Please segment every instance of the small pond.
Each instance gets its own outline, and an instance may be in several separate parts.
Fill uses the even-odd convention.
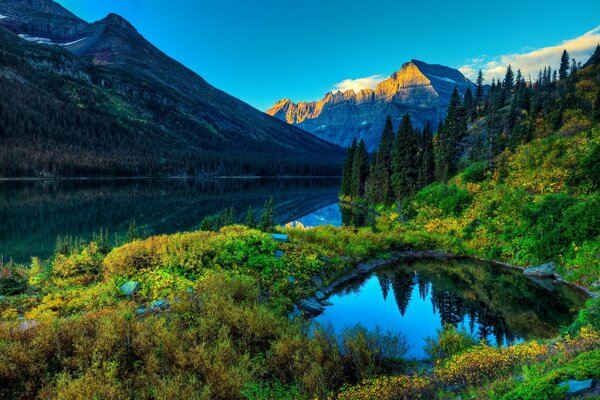
[[[570,324],[586,301],[586,296],[581,292],[569,286],[552,281],[528,278],[518,271],[485,263],[462,260],[443,261],[437,260],[418,260],[381,268],[362,278],[347,284],[328,299],[334,304],[314,319],[320,324],[331,325],[336,333],[340,334],[343,329],[359,324],[370,329],[380,326],[384,331],[399,332],[405,335],[410,346],[407,357],[419,359],[427,358],[424,349],[425,337],[434,336],[444,323],[448,323],[464,328],[474,336],[495,345],[507,345],[531,338],[549,338],[557,335],[561,326]]]

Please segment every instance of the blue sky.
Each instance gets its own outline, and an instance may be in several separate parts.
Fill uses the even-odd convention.
[[[583,59],[600,40],[600,0],[553,1],[454,1],[432,0],[428,1],[380,0],[361,1],[345,0],[262,0],[258,1],[238,0],[58,0],[61,4],[79,16],[89,21],[101,19],[111,11],[126,17],[149,40],[166,53],[198,73],[213,85],[263,110],[281,98],[290,98],[295,101],[320,99],[329,90],[370,86],[399,69],[402,63],[412,58],[461,68],[467,74],[483,66],[489,79],[500,74],[506,63],[516,63],[527,72],[535,71],[540,60],[553,60],[565,40],[573,54]]]

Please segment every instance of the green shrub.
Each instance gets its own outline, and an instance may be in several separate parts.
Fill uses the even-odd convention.
[[[477,162],[472,164],[463,170],[460,174],[460,176],[464,182],[476,183],[484,181],[486,177],[488,169],[487,162],[483,161]]]
[[[28,288],[28,278],[26,269],[24,267],[14,264],[12,261],[5,265],[0,264],[0,295],[11,296],[22,293]]]
[[[591,326],[595,331],[600,331],[600,297],[588,300],[586,303],[586,307],[580,311],[576,320],[568,327],[563,330],[563,334],[567,334],[573,336],[577,335],[582,328],[587,326]]]
[[[250,383],[245,385],[241,393],[244,395],[247,400],[304,400],[309,398],[302,394],[301,394],[297,386],[291,385],[284,385],[279,382],[269,383],[260,382],[258,383]]]
[[[417,205],[425,205],[439,208],[445,216],[458,216],[470,205],[472,198],[470,194],[466,189],[453,184],[436,183],[423,189],[418,193],[415,198]]]
[[[450,324],[444,324],[443,328],[436,331],[438,337],[426,337],[426,342],[425,351],[432,360],[437,360],[449,358],[462,352],[478,344],[476,339],[467,332],[464,328],[460,329]]]

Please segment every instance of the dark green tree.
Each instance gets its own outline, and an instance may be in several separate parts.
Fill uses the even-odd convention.
[[[472,94],[471,88],[467,88],[465,92],[465,94],[463,100],[464,107],[467,118],[469,118],[473,120],[475,119],[477,114],[476,111],[476,107],[474,98]]]
[[[359,142],[354,155],[352,170],[352,177],[350,193],[352,195],[362,197],[365,193],[365,188],[366,182],[369,172],[369,157],[364,140],[362,138]]]
[[[400,125],[398,132],[395,138],[392,154],[392,179],[391,179],[393,191],[396,199],[401,199],[414,193],[417,185],[419,143],[414,131],[409,115],[405,114]]]
[[[464,110],[458,89],[456,87],[451,96],[446,118],[441,128],[438,132],[438,137],[436,141],[435,157],[436,161],[436,179],[442,181],[446,181],[458,171],[458,165],[460,157],[460,144],[466,133],[467,128]]]
[[[484,77],[482,72],[480,68],[476,81],[476,85],[475,100],[477,108],[478,113],[479,111],[479,107],[481,107],[481,104],[484,98],[484,86],[483,88]]]
[[[433,134],[430,122],[427,122],[421,136],[421,141],[419,163],[420,161],[417,183],[417,188],[419,189],[424,187],[433,182],[434,178],[435,163],[434,162],[433,139]]]
[[[272,231],[275,226],[274,221],[274,213],[273,196],[265,202],[263,212],[261,216],[260,229],[266,232]]]
[[[140,237],[135,220],[133,220],[130,224],[127,233],[127,242],[131,242],[136,240],[140,238]]]
[[[344,163],[342,175],[341,192],[342,195],[351,195],[352,179],[352,172],[353,168],[354,156],[357,147],[357,143],[356,138],[354,138],[350,147],[348,147],[346,157]]]
[[[251,206],[249,206],[246,216],[245,223],[247,227],[252,228],[252,229],[256,227],[256,224],[253,210]]]
[[[570,67],[570,58],[568,52],[564,49],[561,58],[559,70],[559,79],[562,80],[567,78]]]
[[[373,160],[368,180],[368,198],[371,202],[378,203],[384,203],[389,204],[393,199],[393,195],[391,181],[391,171],[392,153],[395,137],[391,120],[388,115],[382,134],[378,150]]]

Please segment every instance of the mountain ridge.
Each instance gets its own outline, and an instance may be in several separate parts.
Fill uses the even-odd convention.
[[[295,103],[289,99],[282,99],[265,112],[289,123],[300,127],[330,142],[347,147],[355,137],[364,139],[369,149],[373,150],[377,145],[385,119],[389,115],[397,124],[405,113],[410,114],[416,125],[421,127],[428,123],[436,124],[444,117],[451,93],[455,85],[463,95],[467,88],[475,86],[459,70],[437,64],[429,64],[419,60],[413,59],[402,65],[400,69],[376,85],[375,89],[366,88],[357,92],[353,90],[328,92],[321,100]]]
[[[111,119],[132,137],[115,141],[115,146],[124,141],[139,143],[138,132],[143,131],[150,143],[156,143],[150,148],[133,147],[132,151],[145,159],[152,153],[157,160],[151,168],[135,167],[135,161],[128,162],[126,167],[114,167],[121,174],[249,174],[253,175],[290,174],[338,174],[344,150],[304,131],[263,113],[244,102],[212,86],[199,75],[164,53],[149,42],[123,17],[113,14],[93,23],[83,21],[58,4],[48,0],[0,0],[0,14],[7,18],[0,19],[0,46],[4,60],[0,79],[4,79],[7,93],[0,96],[8,109],[17,107],[21,117],[29,115],[34,126],[46,124],[55,115],[41,114],[23,99],[17,104],[7,97],[10,91],[24,93],[18,85],[28,84],[37,101],[60,102],[56,107],[66,109],[66,105],[81,109],[102,120]],[[44,153],[43,159],[75,159],[73,143],[84,142],[80,137],[71,137],[71,143],[56,143],[53,148],[62,148],[63,154],[53,153],[45,137],[38,132],[23,132],[19,135],[14,131],[0,153],[0,162],[15,158],[16,143],[29,142],[30,155]],[[58,161],[50,163],[38,161],[33,169],[25,165],[17,171],[13,167],[0,165],[0,175],[65,175],[64,171],[97,170],[104,174],[112,167],[88,165],[72,169]],[[92,148],[88,146],[77,150],[102,163],[121,166],[122,148]],[[95,127],[66,126],[59,128],[85,135]],[[47,144],[42,150],[39,143]]]

